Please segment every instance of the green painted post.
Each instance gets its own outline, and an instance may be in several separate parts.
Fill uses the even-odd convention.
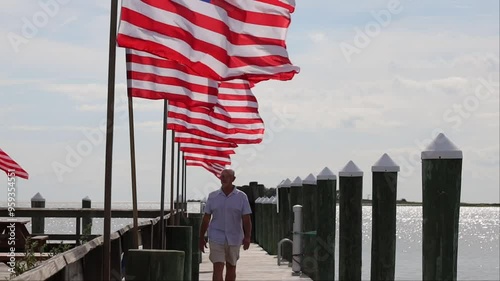
[[[340,198],[339,253],[339,280],[361,280],[362,254],[362,195],[363,173],[351,160],[339,173]]]
[[[395,275],[396,234],[396,209],[397,187],[397,179],[400,168],[387,154],[384,154],[372,167],[372,232],[371,265],[371,280],[395,280]]]
[[[260,233],[262,228],[261,223],[261,214],[262,216],[261,203],[262,197],[258,197],[255,201],[255,224],[254,228],[255,228],[256,241],[258,245],[262,246],[261,244],[261,240]]]
[[[191,271],[192,281],[199,281],[199,269],[201,261],[201,252],[198,247],[199,243],[199,235],[201,224],[204,214],[192,213],[188,213],[187,220],[187,225],[192,227],[192,266]]]
[[[265,197],[265,186],[262,184],[257,184],[258,193],[259,197]]]
[[[279,208],[283,210],[284,222],[282,225],[283,233],[283,238],[287,238],[292,240],[292,224],[293,216],[292,207],[290,203],[290,195],[291,181],[287,177],[280,185],[280,189],[284,195],[279,199],[283,201],[283,205]],[[292,261],[292,246],[288,243],[283,243],[283,258],[287,260],[290,264]]]
[[[89,235],[91,234],[92,226],[92,217],[88,216],[86,216],[82,218],[82,234],[85,235]],[[82,208],[90,209],[91,207],[91,200],[87,195],[86,197],[82,199]]]
[[[125,275],[126,280],[132,280],[161,281],[159,280],[175,281],[184,280],[184,269],[185,255],[184,251],[168,250],[132,249],[128,251],[127,263]]]
[[[44,234],[45,218],[46,217],[40,216],[35,216],[37,217],[32,217],[31,224],[31,228],[32,228],[31,232],[37,234]],[[36,193],[31,199],[31,208],[45,208],[45,200],[43,197],[40,193]]]
[[[316,213],[317,195],[316,177],[312,174],[310,174],[302,181],[303,195],[303,228],[305,233],[303,236],[303,251],[304,255],[302,258],[302,271],[313,280],[317,280],[316,276],[317,268],[317,260],[315,254],[315,248],[316,236],[310,233],[316,231],[317,221]]]
[[[270,221],[270,212],[269,207],[271,200],[267,197],[263,200],[262,204],[263,210],[263,231],[262,236],[263,244],[263,248],[268,254],[269,252],[269,235],[270,229],[269,229],[271,224]]]
[[[251,196],[249,197],[248,198],[252,212],[251,218],[252,224],[252,225],[256,225],[256,217],[255,200],[259,197],[258,190],[258,182],[254,181],[255,182],[249,182],[249,187]],[[252,244],[256,242],[256,228],[252,227],[251,240]]]
[[[272,228],[270,246],[271,251],[271,255],[277,255],[277,245],[279,241],[279,235],[280,223],[279,221],[277,209],[278,205],[278,198],[274,197],[271,198],[273,198],[271,204],[270,209],[271,207]]]
[[[433,142],[421,153],[422,163],[423,203],[423,280],[457,280],[457,260],[459,227],[460,205],[463,152],[443,134],[439,134]]]
[[[337,177],[329,168],[325,167],[317,176],[317,188],[318,202],[316,206],[318,224],[317,225],[317,230],[316,243],[318,266],[317,280],[335,280],[335,258],[336,214],[336,191]]]
[[[165,233],[166,245],[166,250],[176,250],[185,252],[184,259],[184,281],[191,281],[192,275],[192,247],[193,243],[192,236],[192,226],[168,225],[167,224]]]

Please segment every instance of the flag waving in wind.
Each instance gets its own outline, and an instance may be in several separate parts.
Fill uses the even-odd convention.
[[[14,171],[15,175],[22,178],[27,179],[28,179],[29,175],[28,174],[23,168],[1,149],[0,150],[0,169],[4,171],[5,171],[8,175],[10,171]]]
[[[213,80],[220,81],[244,79],[254,83],[270,79],[283,80],[290,80],[300,69],[291,63],[286,46],[286,36],[295,4],[295,0],[213,0],[209,1],[183,0],[122,0],[120,25],[117,40],[119,46],[153,54],[163,58],[176,61],[190,68],[197,73]]]

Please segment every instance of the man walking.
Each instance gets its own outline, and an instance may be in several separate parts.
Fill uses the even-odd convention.
[[[252,227],[250,215],[251,211],[250,205],[247,197],[245,193],[238,190],[233,184],[235,177],[234,170],[227,169],[222,172],[220,177],[221,185],[221,189],[211,192],[208,197],[205,207],[205,214],[201,225],[199,246],[202,253],[206,247],[205,233],[208,227],[208,235],[210,250],[209,258],[213,265],[213,281],[232,281],[236,280],[236,264],[239,257],[240,248],[243,243],[243,250],[248,250],[251,239],[251,231]],[[224,280],[223,275],[224,266],[226,266],[226,275]]]

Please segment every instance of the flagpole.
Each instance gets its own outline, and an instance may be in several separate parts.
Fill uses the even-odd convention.
[[[137,194],[136,173],[136,169],[135,146],[135,134],[133,120],[134,120],[133,113],[133,102],[132,97],[130,93],[128,93],[128,101],[129,123],[130,149],[131,163],[131,174],[132,188],[133,210],[133,247],[138,250],[138,221]]]
[[[166,160],[166,153],[167,147],[166,149],[167,137],[167,127],[168,105],[168,100],[164,99],[164,107],[163,111],[164,115],[162,125],[163,138],[162,145],[162,161],[161,184],[161,195],[160,218],[161,216],[160,225],[161,249],[166,249],[165,236],[165,223],[164,219],[165,191],[165,182]]]
[[[103,246],[103,261],[102,280],[105,281],[110,280],[110,266],[111,246],[110,242],[111,222],[112,171],[113,145],[114,112],[115,90],[116,49],[118,0],[111,0],[110,28],[108,74],[108,86],[107,109],[106,143],[105,162],[105,181],[104,204],[104,226],[103,233],[104,237]]]
[[[186,182],[186,161],[184,157],[184,152],[182,152],[182,161],[183,165],[182,182],[184,198],[185,207],[185,211],[187,214],[187,203]]]
[[[180,194],[180,161],[181,163],[180,154],[180,143],[178,143],[177,148],[177,172],[176,181],[177,195],[177,200],[176,213],[179,213],[180,210],[183,203],[183,202],[182,198],[183,198],[184,195],[183,194],[181,199]],[[176,224],[179,225],[180,225],[180,215],[178,215],[176,220]]]
[[[173,216],[174,204],[174,165],[175,141],[175,131],[171,130],[172,141],[171,144],[171,174],[170,172],[171,178],[171,188],[170,207],[170,223],[171,225],[175,225],[174,214]]]

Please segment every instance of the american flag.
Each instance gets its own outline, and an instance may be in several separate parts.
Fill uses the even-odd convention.
[[[181,102],[189,106],[205,106],[210,107],[216,104],[218,89],[218,83],[197,74],[190,69],[174,61],[168,60],[143,52],[127,49],[126,59],[127,63],[127,77],[128,89],[132,97],[151,99],[166,99]]]
[[[4,171],[8,174],[12,171],[14,171],[15,175],[18,177],[25,178],[23,179],[28,179],[29,177],[28,173],[16,162],[5,152],[1,149],[0,150],[0,169]]]
[[[225,166],[215,163],[202,161],[192,160],[186,160],[186,166],[196,166],[205,168],[205,169],[213,174],[218,178],[220,178],[220,175],[224,169]]]
[[[189,107],[183,103],[173,102],[169,103],[168,122],[167,128],[180,132],[184,132],[211,139],[239,144],[253,144],[260,143],[263,139],[265,127],[262,119],[258,111],[258,103],[250,88],[251,86],[247,81],[241,80],[234,80],[220,83],[217,104],[213,108],[201,107]]]
[[[179,62],[208,78],[218,81],[229,80],[239,78],[254,82],[272,79],[281,80],[290,80],[300,69],[291,63],[286,46],[286,37],[295,5],[295,0],[220,0],[204,1],[182,0],[122,0],[120,25],[117,41],[120,47],[142,51]]]

